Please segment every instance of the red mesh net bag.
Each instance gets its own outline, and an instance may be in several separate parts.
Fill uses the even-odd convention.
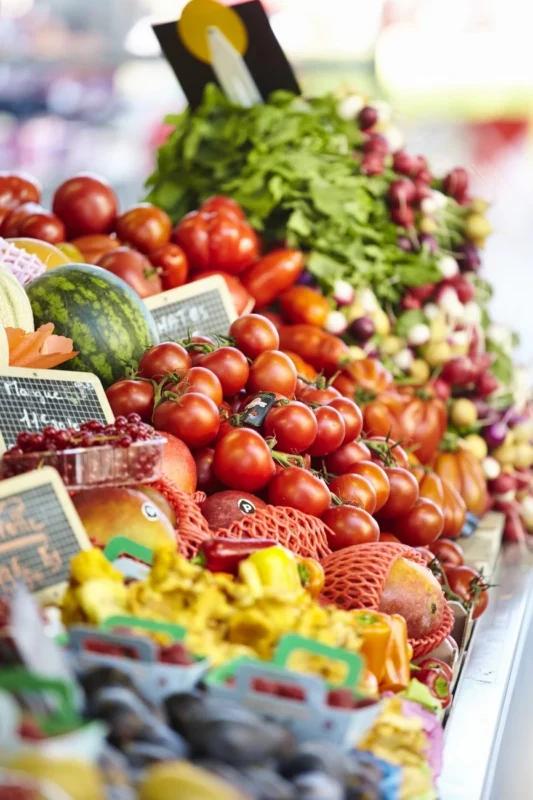
[[[425,566],[425,560],[417,551],[406,545],[384,542],[378,543],[357,545],[334,552],[324,558],[321,562],[325,572],[325,585],[322,595],[325,600],[345,609],[364,608],[378,609],[383,588],[393,562],[399,557],[403,557]],[[410,640],[415,658],[428,654],[451,632],[454,620],[453,613],[446,603],[440,626],[422,639]]]
[[[327,540],[325,524],[317,518],[289,507],[273,506],[267,506],[250,515],[246,516],[226,528],[217,530],[213,535],[220,537],[239,539],[247,538],[258,539],[272,539],[300,556],[314,558],[320,561],[331,553]]]
[[[175,484],[166,478],[162,478],[151,485],[165,497],[175,512],[177,522],[176,525],[179,550],[185,557],[190,558],[195,554],[200,544],[203,540],[212,536],[206,520],[200,511],[199,504],[205,500],[205,494],[198,492],[192,495],[179,490]]]

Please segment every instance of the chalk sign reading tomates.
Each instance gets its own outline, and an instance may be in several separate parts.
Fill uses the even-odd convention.
[[[34,431],[40,430],[47,425],[61,428],[74,427],[90,419],[106,422],[113,420],[113,415],[102,386],[98,378],[94,374],[56,370],[38,370],[6,367],[0,370],[0,452],[14,444],[18,433],[25,430]]]
[[[221,276],[211,276],[148,298],[145,302],[154,317],[161,341],[175,341],[185,338],[188,334],[196,332],[227,335],[230,326],[237,315],[227,285]]]
[[[0,482],[0,596],[9,594],[17,582],[23,582],[31,592],[37,593],[43,600],[57,600],[68,578],[71,557],[81,550],[89,548],[90,543],[70,498],[57,472],[48,466],[38,470]]]

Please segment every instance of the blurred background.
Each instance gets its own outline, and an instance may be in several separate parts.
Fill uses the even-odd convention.
[[[485,251],[485,274],[496,288],[493,304],[494,318],[513,326],[522,337],[519,352],[522,363],[533,366],[533,316],[531,312],[533,256],[533,65],[530,37],[533,26],[533,3],[528,0],[264,0],[274,30],[292,62],[305,92],[312,95],[344,84],[390,102],[410,150],[427,154],[437,174],[459,164],[470,169],[476,193],[492,201],[491,220],[495,231]],[[171,70],[161,56],[151,23],[177,19],[185,2],[173,0],[0,0],[0,169],[24,168],[41,179],[48,197],[59,182],[76,171],[88,169],[103,174],[112,182],[125,206],[143,196],[143,183],[152,168],[155,150],[167,133],[162,117],[183,108],[186,102]]]

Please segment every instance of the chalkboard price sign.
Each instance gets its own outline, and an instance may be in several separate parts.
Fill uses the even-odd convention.
[[[151,297],[145,301],[155,320],[161,341],[177,341],[194,332],[227,335],[229,327],[237,315],[227,286],[222,276],[212,276]]]
[[[13,445],[20,430],[37,431],[48,425],[62,428],[75,427],[91,418],[102,422],[113,422],[113,415],[101,383],[95,375],[87,373],[53,370],[40,370],[7,367],[0,370],[0,452]]]
[[[0,482],[0,594],[10,594],[18,582],[22,582],[34,593],[46,602],[57,600],[68,578],[71,557],[82,549],[89,549],[90,543],[78,515],[57,472],[48,467]]]

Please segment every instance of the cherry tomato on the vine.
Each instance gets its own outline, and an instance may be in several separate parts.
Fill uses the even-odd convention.
[[[233,322],[230,328],[229,334],[235,341],[238,348],[250,359],[254,359],[262,353],[271,350],[277,350],[279,347],[279,334],[273,323],[267,318],[257,314],[249,314],[238,318]]]
[[[339,411],[345,423],[345,436],[343,444],[350,442],[357,438],[361,432],[363,424],[363,416],[361,410],[353,401],[348,398],[342,397],[336,397],[329,402],[329,405]]]
[[[245,387],[249,377],[250,369],[246,358],[241,351],[233,347],[227,347],[225,346],[204,355],[200,360],[200,365],[210,370],[215,373],[221,383],[224,397],[232,397]]]
[[[375,519],[365,510],[352,505],[339,505],[329,508],[322,516],[322,520],[330,529],[327,534],[329,547],[334,551],[354,545],[377,542],[379,538],[379,526]]]
[[[139,363],[139,374],[143,377],[159,380],[172,373],[177,373],[185,371],[191,368],[191,359],[186,349],[180,344],[173,342],[166,342],[153,346],[144,353]]]
[[[218,409],[214,402],[207,396],[196,392],[183,394],[178,400],[165,400],[156,407],[153,417],[153,424],[158,430],[165,431],[179,438],[192,448],[204,447],[209,444],[216,438],[220,425],[220,419]]]
[[[154,391],[153,384],[147,380],[123,379],[113,384],[106,390],[106,394],[113,412],[114,416],[126,416],[131,413],[138,413],[145,422],[151,422],[154,399]]]
[[[342,445],[345,435],[345,426],[343,418],[338,410],[328,405],[315,408],[315,414],[318,428],[316,437],[314,442],[308,450],[309,454],[313,456],[325,456],[335,451]]]
[[[289,467],[276,474],[269,484],[268,491],[269,502],[275,505],[288,506],[309,514],[321,517],[330,505],[331,496],[325,482],[305,469],[297,467]]]
[[[434,542],[442,532],[444,521],[443,511],[432,501],[426,498],[420,498],[406,514],[390,520],[390,524],[394,532],[402,542],[411,546],[426,546]]]
[[[310,408],[301,402],[296,401],[273,407],[266,416],[263,427],[264,436],[276,438],[276,449],[291,454],[296,454],[304,452],[312,445],[316,438],[318,430],[318,426],[316,416]]]
[[[275,466],[270,449],[260,434],[253,430],[242,428],[236,428],[228,433],[216,443],[213,465],[214,474],[222,483],[230,488],[253,492],[261,489],[267,484],[274,474]]]
[[[376,507],[377,497],[374,487],[370,481],[361,475],[354,473],[347,473],[334,478],[329,484],[330,491],[340,499],[344,503],[356,506],[361,507],[370,514],[374,513]]]
[[[387,519],[394,518],[406,513],[413,507],[419,496],[419,489],[417,480],[411,472],[401,467],[390,467],[385,469],[389,481],[390,489],[389,497],[380,511],[380,517]]]
[[[267,392],[277,392],[289,398],[294,396],[297,380],[297,374],[295,366],[289,357],[279,350],[272,350],[260,354],[251,365],[247,388],[250,393]]]
[[[362,460],[369,461],[371,457],[370,449],[361,441],[353,441],[343,445],[326,457],[325,462],[328,472],[339,475],[352,472],[352,465]]]
[[[486,610],[489,600],[488,593],[488,586],[482,575],[474,569],[467,566],[462,565],[460,566],[452,566],[446,567],[445,572],[447,580],[451,590],[463,600],[467,605],[473,605],[473,618],[476,619]]]
[[[377,464],[371,461],[362,460],[353,464],[350,471],[363,476],[368,479],[373,486],[376,492],[376,506],[375,511],[378,512],[384,505],[388,499],[390,491],[390,484],[385,470]]]

